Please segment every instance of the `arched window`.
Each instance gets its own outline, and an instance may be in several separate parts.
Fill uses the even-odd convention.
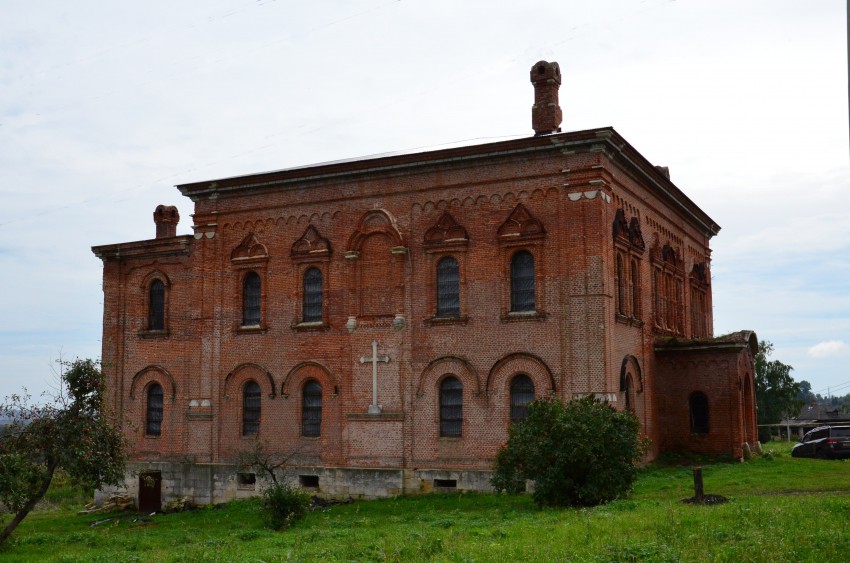
[[[165,285],[161,280],[157,279],[150,284],[149,291],[148,330],[165,330]]]
[[[460,287],[459,268],[457,260],[452,257],[444,257],[437,263],[437,305],[436,316],[441,317],[460,317]]]
[[[630,373],[628,373],[625,378],[624,398],[625,406],[625,410],[629,411],[634,412],[635,407],[634,390],[634,385],[632,377]]]
[[[626,314],[625,290],[624,287],[626,282],[624,272],[623,259],[619,252],[616,257],[616,268],[617,300],[616,304],[617,312],[624,315]]]
[[[440,437],[460,437],[462,434],[462,411],[463,387],[460,381],[453,377],[447,377],[440,383]]]
[[[303,315],[302,322],[321,322],[323,319],[323,279],[322,272],[317,268],[310,268],[305,272],[303,282]]]
[[[691,394],[689,398],[690,424],[691,433],[696,434],[707,434],[709,431],[709,409],[707,396],[703,392],[696,391]]]
[[[632,259],[631,264],[631,281],[632,317],[637,319],[641,318],[640,311],[640,278],[639,263],[636,259]]]
[[[261,284],[259,275],[254,272],[250,272],[244,277],[243,288],[243,326],[255,326],[260,324],[261,300]]]
[[[516,253],[511,260],[511,312],[535,311],[535,271],[534,258],[530,252],[522,250]]]
[[[247,436],[257,434],[259,430],[261,409],[261,390],[258,384],[253,381],[248,381],[243,388],[243,414],[242,435]]]
[[[533,382],[527,375],[519,374],[511,380],[510,389],[510,412],[511,422],[520,422],[526,419],[527,415],[527,404],[534,400],[535,391]]]
[[[302,392],[302,436],[316,437],[320,436],[321,430],[322,408],[322,387],[317,381],[311,380],[304,385]]]
[[[163,417],[163,389],[159,384],[153,383],[148,387],[147,394],[147,401],[145,434],[149,436],[160,436]]]

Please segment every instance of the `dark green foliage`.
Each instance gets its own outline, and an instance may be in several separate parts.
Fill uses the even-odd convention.
[[[304,517],[311,504],[311,496],[306,492],[285,482],[273,482],[262,491],[262,505],[267,525],[271,528],[277,530],[288,528],[293,522]]]
[[[497,453],[492,480],[495,490],[516,493],[524,491],[526,479],[536,483],[533,498],[537,506],[588,506],[600,504],[624,496],[630,491],[637,474],[636,464],[647,451],[649,440],[639,438],[640,422],[631,412],[621,412],[589,396],[565,403],[559,399],[534,400],[529,406],[527,420],[511,425],[508,443]]]
[[[801,405],[798,397],[801,391],[800,384],[794,381],[790,374],[793,368],[777,360],[767,361],[773,350],[773,344],[767,341],[761,341],[755,360],[756,377],[755,377],[758,414],[758,424],[775,424],[781,422],[784,416],[795,416]]]
[[[92,489],[122,482],[124,475],[124,439],[120,428],[103,404],[105,381],[97,361],[79,359],[73,362],[61,362],[59,395],[53,398],[52,404],[30,405],[28,396],[13,396],[0,406],[0,412],[13,420],[0,437],[0,501],[16,515],[0,534],[0,542],[4,541],[46,493],[56,471],[61,469],[74,485]]]

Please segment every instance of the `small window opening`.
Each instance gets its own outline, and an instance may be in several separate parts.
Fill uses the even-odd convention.
[[[254,490],[256,483],[256,473],[237,473],[237,480],[238,488],[243,489],[249,489]]]
[[[537,68],[537,72],[542,75],[545,74],[545,66],[543,65],[539,65]]]
[[[434,479],[434,487],[440,489],[457,489],[457,479]]]
[[[302,488],[310,488],[319,489],[319,475],[299,475],[299,483]]]

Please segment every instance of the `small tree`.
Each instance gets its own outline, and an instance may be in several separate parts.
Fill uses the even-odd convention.
[[[118,485],[124,477],[125,446],[123,434],[116,420],[107,410],[104,403],[105,380],[98,361],[78,359],[72,362],[59,361],[59,391],[50,404],[32,405],[28,395],[12,395],[0,407],[0,413],[12,420],[0,437],[0,501],[14,513],[14,517],[0,533],[0,543],[4,542],[47,492],[56,470],[61,468],[75,485],[96,489],[106,485]]]
[[[271,482],[261,490],[262,504],[267,525],[271,528],[277,530],[288,528],[293,522],[302,518],[306,515],[312,501],[311,497],[307,492],[284,481],[277,481],[276,471],[285,467],[291,458],[296,454],[297,450],[285,456],[278,456],[269,452],[258,439],[250,450],[239,452],[238,461],[240,469],[253,469],[266,475],[270,478]]]
[[[637,474],[636,464],[648,450],[649,440],[639,438],[639,421],[630,411],[620,412],[591,396],[565,403],[559,399],[544,399],[530,402],[526,420],[510,426],[508,443],[497,453],[492,480],[495,490],[516,493],[525,490],[525,480],[533,480],[535,484],[533,499],[538,506],[595,505],[621,497],[629,492]]]

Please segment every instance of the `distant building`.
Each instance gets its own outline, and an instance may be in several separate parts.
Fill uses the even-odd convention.
[[[751,331],[713,338],[710,241],[720,227],[671,181],[668,169],[652,165],[611,127],[562,133],[558,94],[561,78],[558,64],[541,61],[531,68],[533,137],[427,152],[360,159],[181,185],[177,188],[194,202],[193,235],[176,236],[177,208],[161,206],[155,210],[156,239],[93,247],[104,264],[103,361],[113,406],[126,417],[133,459],[127,485],[134,490],[146,474],[156,490],[142,492],[147,505],[185,494],[205,503],[253,494],[254,478],[235,467],[236,456],[259,440],[269,451],[293,455],[287,475],[327,496],[381,496],[441,489],[487,490],[493,457],[532,399],[552,396],[567,399],[591,394],[636,414],[653,444],[652,456],[674,449],[741,458],[743,444],[756,442],[753,359],[758,341]]]

